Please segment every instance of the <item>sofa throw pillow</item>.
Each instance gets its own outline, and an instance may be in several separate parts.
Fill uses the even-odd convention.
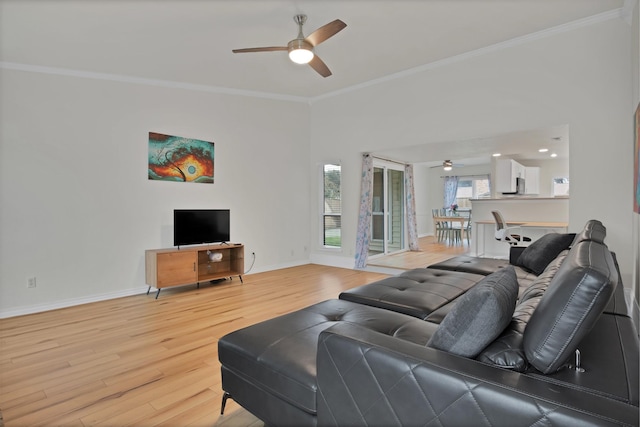
[[[525,249],[517,260],[517,264],[527,270],[539,276],[551,261],[557,257],[561,252],[569,247],[573,241],[575,234],[548,233],[543,236],[539,239],[535,241]]]
[[[519,288],[515,271],[513,266],[508,266],[484,278],[462,296],[454,307],[446,316],[428,343],[427,346],[465,357],[474,358],[490,343],[501,334],[509,324],[514,311]]]

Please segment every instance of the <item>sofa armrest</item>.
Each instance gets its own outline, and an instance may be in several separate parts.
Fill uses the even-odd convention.
[[[523,246],[511,246],[510,248],[509,259],[509,263],[512,265],[518,265],[517,263],[518,259],[523,251],[527,248]]]
[[[478,425],[481,419],[483,425],[534,425],[538,423],[561,426],[572,425],[638,425],[638,408],[619,401],[591,394],[559,384],[554,384],[520,373],[508,371],[388,336],[351,324],[338,324],[322,332],[319,339],[317,359],[318,399],[318,425],[329,426],[363,425],[374,426],[405,426],[434,424],[443,425]]]

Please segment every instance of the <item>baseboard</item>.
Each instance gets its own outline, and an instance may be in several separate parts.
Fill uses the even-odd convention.
[[[75,306],[85,304],[113,299],[130,296],[144,294],[150,289],[146,286],[122,290],[119,291],[93,295],[40,304],[18,307],[5,310],[0,310],[0,319],[32,314]],[[250,271],[244,274],[257,273],[276,270],[309,264],[310,260],[303,260],[294,262],[268,266],[258,269]]]
[[[354,257],[347,257],[327,254],[321,253],[315,253],[311,255],[311,263],[316,264],[349,269],[354,269],[355,261]]]
[[[141,294],[146,293],[148,289],[148,286],[144,286],[120,291],[101,294],[92,295],[84,297],[75,298],[48,303],[25,306],[4,310],[0,310],[0,318],[7,318],[31,314],[70,307],[90,303]]]

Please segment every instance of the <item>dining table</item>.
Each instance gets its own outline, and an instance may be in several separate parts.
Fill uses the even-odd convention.
[[[462,233],[466,231],[465,222],[469,221],[469,217],[458,215],[442,215],[440,216],[433,216],[434,230],[437,230],[437,225],[440,221],[440,223],[451,223],[450,229],[457,229],[452,226],[456,223],[460,223],[460,241],[462,244]]]

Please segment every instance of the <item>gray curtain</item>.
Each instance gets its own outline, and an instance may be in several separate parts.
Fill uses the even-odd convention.
[[[407,225],[407,229],[409,248],[412,251],[419,251],[420,249],[418,241],[417,224],[415,202],[413,167],[411,164],[406,164],[404,174],[406,199]]]
[[[450,208],[451,205],[455,203],[457,191],[458,183],[458,176],[445,176],[444,179],[444,203],[443,207],[446,209]]]
[[[356,242],[355,268],[364,268],[367,264],[368,257],[372,216],[373,182],[373,158],[368,154],[364,154],[362,163],[361,186],[360,204]]]

